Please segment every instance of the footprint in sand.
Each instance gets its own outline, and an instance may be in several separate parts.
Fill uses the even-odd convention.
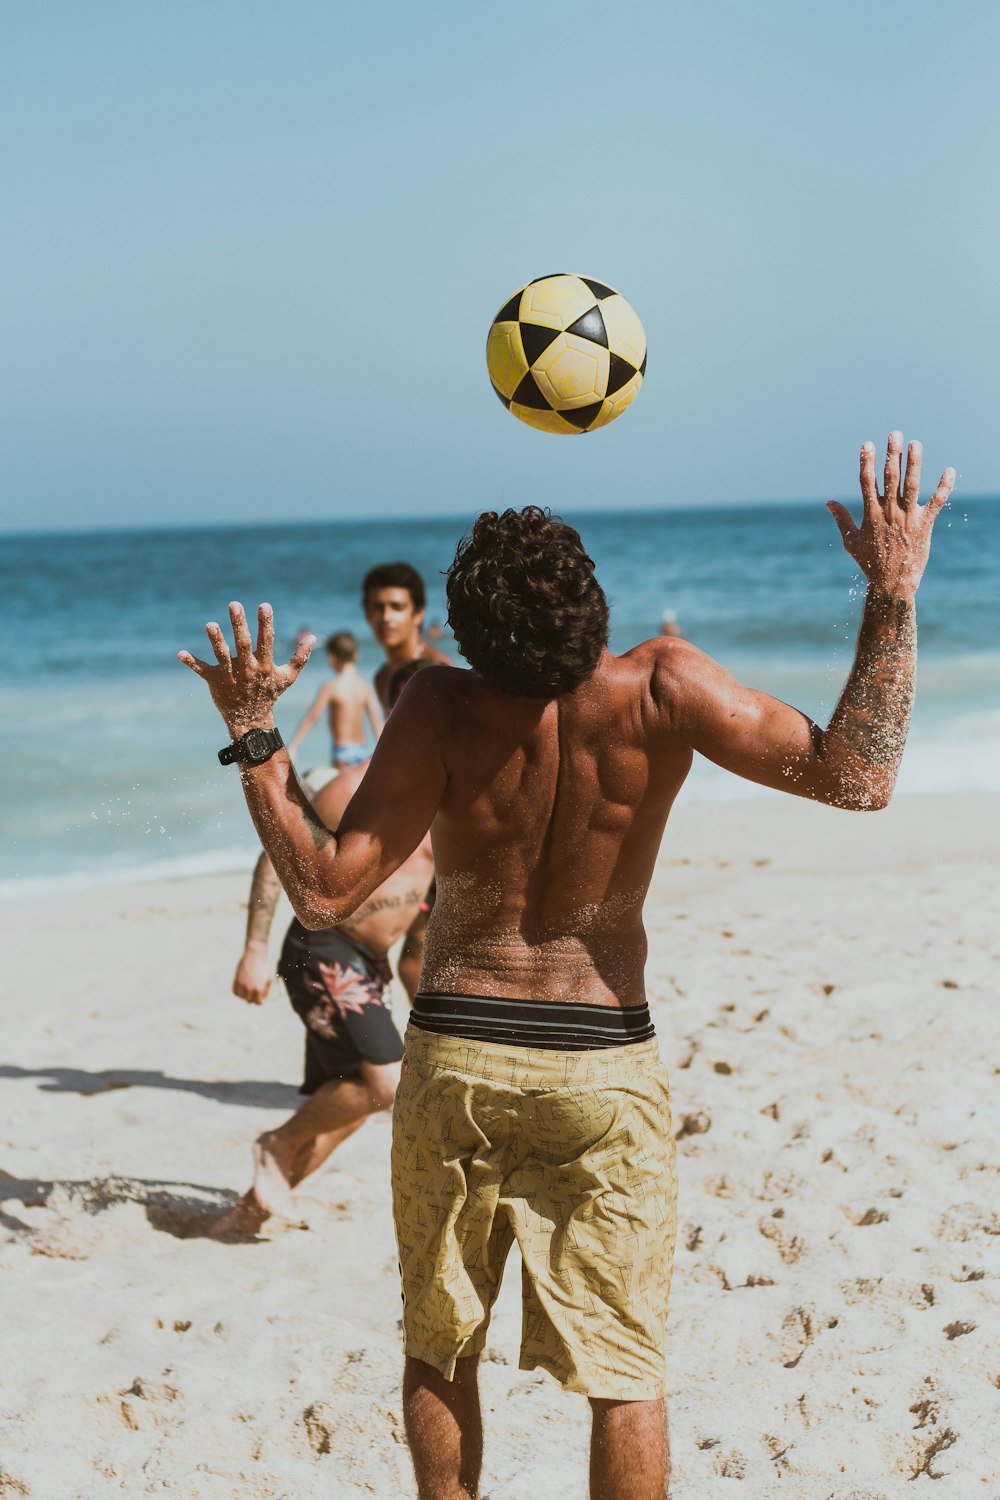
[[[835,1317],[821,1318],[812,1307],[796,1306],[783,1318],[779,1344],[779,1356],[784,1367],[788,1369],[795,1368],[807,1350],[824,1330],[837,1328],[839,1320]]]
[[[954,1242],[967,1242],[973,1235],[981,1233],[991,1236],[1000,1236],[1000,1214],[994,1213],[989,1214],[977,1203],[967,1202],[950,1206],[942,1215],[935,1230],[935,1237],[942,1240]]]
[[[841,1208],[845,1215],[855,1227],[868,1227],[889,1221],[890,1217],[888,1213],[873,1206],[860,1211],[847,1207]]]
[[[783,1264],[792,1265],[800,1258],[807,1248],[805,1242],[786,1227],[777,1222],[773,1215],[760,1221],[758,1227],[760,1234],[773,1243]]]
[[[177,1416],[168,1408],[183,1397],[183,1392],[170,1384],[137,1377],[129,1387],[118,1391],[115,1396],[100,1395],[96,1398],[98,1406],[107,1411],[126,1430],[135,1432],[167,1426]]]
[[[686,1225],[682,1233],[684,1246],[688,1252],[693,1252],[698,1248],[701,1243],[703,1234],[703,1226],[699,1225]]]
[[[310,1404],[302,1414],[302,1423],[305,1428],[308,1444],[313,1454],[319,1457],[330,1453],[334,1434],[338,1426],[337,1414],[331,1405],[321,1401]]]
[[[675,1134],[675,1140],[679,1141],[690,1136],[706,1134],[711,1128],[711,1117],[706,1110],[699,1110],[694,1112],[686,1113],[681,1116],[679,1126]]]
[[[914,1480],[925,1474],[930,1479],[940,1479],[946,1477],[946,1472],[935,1466],[938,1457],[958,1442],[958,1435],[952,1428],[945,1428],[928,1440],[916,1457],[916,1462],[908,1476],[909,1480]]]
[[[773,1471],[777,1478],[781,1478],[797,1474],[801,1472],[787,1456],[794,1445],[789,1439],[775,1435],[764,1434],[761,1440],[766,1450],[773,1467]]]
[[[712,1470],[718,1477],[738,1479],[745,1479],[748,1471],[748,1462],[744,1455],[734,1448],[727,1453],[716,1455],[712,1463]]]

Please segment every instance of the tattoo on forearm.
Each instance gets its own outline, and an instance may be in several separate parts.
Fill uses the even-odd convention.
[[[289,762],[269,762],[258,775],[249,767],[240,767],[248,807],[259,836],[280,881],[300,918],[308,924],[314,917],[323,918],[314,924],[322,926],[329,913],[321,893],[321,880],[316,866],[325,866],[337,847],[336,835],[318,818],[300,786]],[[290,804],[294,811],[286,813],[281,802]]]
[[[266,854],[262,853],[255,868],[248,903],[247,940],[267,943],[281,887],[272,863]]]
[[[913,705],[916,658],[916,617],[914,600],[870,591],[866,599],[854,667],[829,727],[831,731],[874,768],[898,767],[905,744]]]

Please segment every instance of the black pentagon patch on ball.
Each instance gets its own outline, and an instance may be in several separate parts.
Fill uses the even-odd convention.
[[[538,387],[530,371],[522,379],[511,399],[512,402],[529,408],[544,410],[552,410],[551,405]]]
[[[602,409],[603,401],[599,401],[593,404],[584,407],[561,411],[559,414],[568,422],[577,427],[582,431],[586,430]]]
[[[569,326],[567,332],[580,336],[605,347],[610,347],[605,324],[599,306],[596,305]]]
[[[517,320],[522,293],[521,290],[512,297],[497,314],[494,319],[494,323]]]
[[[617,295],[613,288],[611,288],[597,281],[586,278],[580,278],[600,301],[612,296]]]
[[[497,387],[491,380],[491,385],[495,393],[508,411],[510,408],[510,399],[503,395],[503,394]]]
[[[535,278],[526,285],[534,285],[542,281],[549,279],[558,279],[566,275],[568,273],[550,273],[547,275]]]
[[[606,393],[610,396],[622,388],[638,373],[634,365],[611,352],[610,357],[610,365]]]
[[[648,355],[648,350],[644,356],[639,372],[644,379],[646,371]]]
[[[522,321],[519,325],[519,331],[522,345],[527,363],[531,366],[559,335],[559,330],[546,327],[541,325]]]

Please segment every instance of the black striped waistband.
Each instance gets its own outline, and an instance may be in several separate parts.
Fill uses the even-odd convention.
[[[410,1017],[411,1024],[425,1031],[457,1038],[554,1051],[593,1050],[646,1042],[656,1035],[647,1004],[622,1008],[588,1004],[526,1000],[420,991],[415,997]]]

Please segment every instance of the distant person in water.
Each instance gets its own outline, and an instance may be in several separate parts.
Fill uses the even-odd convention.
[[[661,637],[684,639],[685,634],[678,622],[676,612],[672,609],[668,608],[663,611],[659,633]]]
[[[425,836],[392,876],[370,895],[350,918],[333,927],[311,932],[294,919],[285,938],[277,971],[306,1030],[304,1080],[300,1091],[310,1097],[285,1124],[260,1136],[254,1146],[254,1185],[215,1223],[212,1234],[255,1233],[272,1213],[288,1218],[294,1211],[292,1188],[314,1171],[371,1115],[391,1107],[399,1078],[402,1043],[384,994],[392,977],[387,952],[405,934],[398,972],[411,1003],[418,987],[434,872],[429,836]],[[275,973],[268,955],[268,941],[281,887],[268,855],[262,852],[255,868],[250,891],[245,946],[234,977],[232,992],[252,1005],[264,1004]],[[327,828],[336,829],[367,768],[367,760],[327,782],[311,799],[315,813]],[[423,663],[413,662],[393,673],[389,696],[393,703]]]
[[[413,660],[419,660],[426,664],[451,664],[449,657],[422,639],[422,627],[427,604],[423,579],[417,570],[404,561],[375,566],[365,576],[362,587],[362,604],[372,633],[385,652],[386,661],[375,675],[374,684],[380,702],[386,708],[389,682],[395,669]]]
[[[335,676],[321,687],[311,707],[299,724],[288,747],[292,756],[324,711],[328,711],[332,746],[331,764],[339,770],[350,769],[367,759],[364,722],[366,715],[374,737],[378,738],[384,721],[380,703],[373,688],[363,679],[356,666],[359,652],[356,637],[348,631],[339,631],[329,637],[326,643],[327,658]]]
[[[434,619],[429,623],[426,633],[428,641],[435,642],[443,640],[445,636],[445,632],[443,627],[438,620]]]

